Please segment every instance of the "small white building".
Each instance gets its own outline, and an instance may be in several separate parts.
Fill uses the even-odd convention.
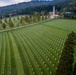
[[[59,17],[58,13],[57,15],[55,11],[55,6],[53,6],[53,12],[49,12],[50,16],[50,18],[53,18],[51,19]]]

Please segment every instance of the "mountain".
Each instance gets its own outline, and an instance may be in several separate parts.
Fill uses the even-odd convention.
[[[63,2],[67,3],[71,2],[76,3],[76,0],[53,0],[51,1],[33,1],[20,3],[7,6],[1,7],[0,6],[0,11],[7,11],[16,10],[29,7],[32,6],[47,5],[48,4],[56,4],[60,2],[60,3]]]
[[[15,4],[7,6],[1,7],[0,6],[0,11],[8,11],[15,10],[23,8],[26,8],[32,6],[37,6],[41,5],[48,4],[52,3],[54,1],[29,1],[31,2],[26,2]]]
[[[57,9],[61,9],[62,7],[69,5],[69,4],[75,4],[76,3],[76,0],[30,1],[30,2],[23,2],[23,3],[18,3],[18,4],[9,5],[10,6],[0,7],[0,17],[2,17],[2,16],[9,16],[9,14],[13,13],[13,14],[17,14],[18,13],[18,14],[23,14],[24,13],[26,14],[26,13],[31,13],[37,10],[39,12],[39,11],[47,10],[47,11],[51,11],[52,10],[52,7],[51,7],[52,5],[56,5],[58,7]],[[48,8],[48,7],[50,7]],[[50,6],[49,6],[50,5]],[[35,9],[36,8],[36,9]],[[49,9],[50,8],[50,9]]]
[[[50,1],[33,1],[20,3],[7,6],[1,7],[0,6],[0,11],[7,11],[16,10],[29,7],[34,6],[44,5],[57,3],[60,2],[67,1],[65,0],[54,0]]]

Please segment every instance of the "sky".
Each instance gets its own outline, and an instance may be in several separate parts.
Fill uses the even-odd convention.
[[[0,0],[0,7],[9,5],[14,4],[16,4],[20,2],[27,2],[31,0]]]

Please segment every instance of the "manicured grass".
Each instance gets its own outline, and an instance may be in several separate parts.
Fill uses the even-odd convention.
[[[56,20],[52,20],[47,22],[32,26],[28,26],[24,28],[2,32],[0,34],[0,75],[55,75],[56,70],[59,62],[59,59],[61,55],[63,48],[65,40],[66,39],[68,34],[72,31],[76,32],[76,22],[75,20],[61,19],[54,19]],[[75,58],[75,62],[76,61],[76,57]],[[76,50],[75,53],[76,54]],[[75,54],[74,57],[75,55],[76,56]]]
[[[14,55],[16,66],[17,70],[17,74],[20,75],[24,75],[24,72],[22,63],[18,50],[17,46],[13,37],[11,33],[10,32],[8,33],[12,42],[11,42],[13,47]]]

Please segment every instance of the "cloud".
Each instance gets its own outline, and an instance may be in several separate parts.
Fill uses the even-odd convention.
[[[23,2],[27,0],[25,0],[13,0],[16,2]]]
[[[0,6],[5,6],[10,4],[5,2],[0,1]]]
[[[8,2],[13,0],[0,0],[0,2]]]
[[[17,3],[22,2],[27,2],[31,0],[14,0],[16,4]]]
[[[14,4],[21,2],[27,2],[31,0],[0,0],[0,6],[4,6]]]

